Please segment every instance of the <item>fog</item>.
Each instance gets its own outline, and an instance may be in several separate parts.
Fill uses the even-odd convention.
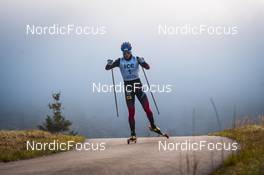
[[[133,49],[132,54],[142,56],[150,65],[151,69],[146,72],[151,83],[158,84],[172,84],[172,93],[154,93],[161,113],[158,116],[149,92],[148,95],[156,122],[163,129],[174,135],[190,135],[192,131],[192,113],[195,108],[195,127],[198,135],[217,130],[217,122],[214,111],[209,99],[213,98],[217,107],[223,127],[228,129],[232,124],[234,107],[238,118],[246,115],[253,116],[263,113],[264,101],[263,47],[264,43],[263,31],[264,5],[263,1],[218,0],[186,1],[152,1],[148,0],[128,2],[119,0],[103,1],[98,0],[80,1],[43,1],[9,0],[11,1],[0,1],[0,129],[25,129],[34,128],[43,121],[49,112],[48,103],[52,101],[51,96],[52,92],[61,92],[61,98],[64,116],[73,122],[73,129],[80,133],[89,137],[118,137],[130,135],[127,119],[128,114],[123,93],[117,93],[120,116],[116,117],[113,93],[93,93],[92,88],[92,83],[101,83],[112,84],[111,72],[103,69],[107,59],[115,59],[121,57],[120,45],[124,41],[131,41]],[[83,26],[104,26],[106,31],[105,35],[72,35],[68,36],[52,35],[26,35],[26,25],[32,25],[49,26],[54,24],[63,25],[73,24]],[[238,35],[160,35],[158,31],[158,25],[182,26],[186,24],[197,25],[203,24],[207,25],[238,26]],[[147,119],[140,105],[137,100],[136,105],[136,127],[138,135],[148,135],[147,126]],[[116,82],[123,82],[119,70],[115,69]],[[146,83],[142,72],[140,72],[141,80]]]

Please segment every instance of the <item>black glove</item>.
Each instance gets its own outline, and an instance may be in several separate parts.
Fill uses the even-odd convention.
[[[138,62],[141,64],[145,62],[144,58],[142,57],[138,57]]]
[[[107,65],[111,65],[113,62],[113,60],[109,59],[107,61]]]

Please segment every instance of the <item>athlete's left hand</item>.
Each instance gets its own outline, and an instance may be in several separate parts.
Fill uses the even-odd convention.
[[[138,57],[138,60],[140,64],[144,63],[145,61],[143,57]]]

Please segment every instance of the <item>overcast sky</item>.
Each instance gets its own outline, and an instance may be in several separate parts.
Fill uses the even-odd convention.
[[[131,41],[133,49],[132,54],[144,57],[151,67],[147,73],[151,82],[161,84],[171,84],[173,91],[168,94],[160,93],[155,95],[162,114],[156,119],[164,127],[174,130],[174,124],[178,126],[189,123],[193,108],[196,108],[197,113],[204,122],[204,126],[199,127],[206,128],[205,124],[210,116],[214,115],[208,98],[213,98],[218,106],[220,112],[227,123],[232,116],[233,106],[236,105],[239,114],[244,115],[248,114],[253,115],[263,112],[264,102],[264,76],[263,71],[264,61],[263,56],[264,32],[264,2],[259,0],[250,1],[232,0],[171,1],[167,0],[163,1],[139,0],[131,2],[117,0],[105,1],[95,0],[83,1],[79,0],[71,1],[61,1],[12,0],[0,2],[0,117],[7,123],[15,119],[8,117],[22,115],[44,119],[48,111],[47,107],[52,92],[61,91],[65,114],[75,122],[76,128],[84,132],[86,126],[80,126],[83,119],[92,120],[91,117],[105,121],[110,121],[109,125],[119,125],[123,128],[128,129],[127,118],[127,112],[123,93],[118,94],[118,101],[120,108],[121,119],[117,120],[115,115],[113,94],[109,93],[100,94],[92,92],[92,83],[106,83],[111,84],[111,73],[104,70],[106,60],[121,57],[120,44],[124,41]],[[26,25],[50,26],[54,24],[63,25],[73,24],[83,26],[105,26],[106,35],[73,35],[69,36],[47,35],[38,36],[26,35]],[[186,24],[196,26],[201,25],[224,26],[229,27],[236,26],[239,34],[233,35],[200,35],[196,36],[188,35],[158,35],[158,25],[181,26]],[[138,120],[146,121],[142,108],[136,112]],[[117,68],[115,72],[117,82],[123,82]],[[98,125],[103,128],[107,126],[99,121]],[[156,113],[153,103],[151,101],[152,109]],[[145,82],[144,77],[140,74],[143,82]],[[2,129],[7,125],[1,124]]]

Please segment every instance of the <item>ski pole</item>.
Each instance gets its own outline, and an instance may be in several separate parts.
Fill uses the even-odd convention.
[[[160,114],[156,101],[152,92],[153,91],[150,91],[154,104],[158,113],[158,116]],[[150,90],[150,85],[146,74],[144,68],[141,66],[143,72],[148,86]]]
[[[117,117],[119,117],[118,107],[116,94],[115,87],[115,81],[114,76],[113,69],[111,69],[112,77],[113,84],[114,92],[115,103],[116,109]]]

